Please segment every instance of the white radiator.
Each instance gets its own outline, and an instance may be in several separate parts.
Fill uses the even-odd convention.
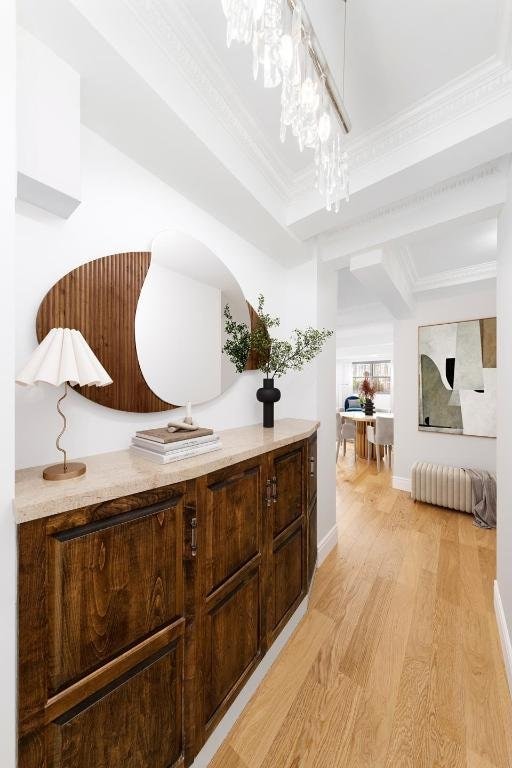
[[[460,511],[471,513],[473,509],[473,496],[471,479],[469,475],[464,469],[423,462],[416,462],[411,469],[412,491],[412,498],[416,500]]]

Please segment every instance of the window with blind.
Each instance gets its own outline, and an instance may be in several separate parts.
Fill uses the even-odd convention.
[[[391,372],[391,361],[380,361],[376,362],[368,361],[357,362],[353,363],[353,391],[357,393],[360,385],[366,376],[373,382],[377,393],[382,394],[390,394]]]

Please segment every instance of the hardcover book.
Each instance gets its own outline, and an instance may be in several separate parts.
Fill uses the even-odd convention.
[[[164,454],[159,453],[132,445],[131,450],[138,455],[143,457],[155,463],[164,464],[175,462],[221,449],[223,444],[219,441],[212,444],[201,445],[194,448],[191,448],[180,451],[175,451]]]
[[[213,429],[199,428],[193,431],[173,432],[169,432],[165,426],[161,428],[157,428],[139,431],[136,432],[136,437],[142,438],[159,443],[166,444],[188,440],[195,438],[207,436],[213,434]]]
[[[132,445],[159,453],[165,454],[196,446],[214,443],[219,441],[219,436],[215,434],[169,443],[160,443],[156,441],[137,436],[132,438]]]

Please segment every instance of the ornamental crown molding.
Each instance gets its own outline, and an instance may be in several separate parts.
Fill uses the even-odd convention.
[[[173,0],[171,6],[161,0],[122,0],[136,19],[139,25],[190,84],[210,110],[212,114],[242,151],[259,171],[285,204],[290,202],[289,192],[293,187],[293,173],[283,161],[281,156],[273,150],[262,130],[243,104],[234,85],[211,44],[182,0]]]
[[[497,273],[497,262],[494,260],[474,265],[470,265],[450,270],[443,271],[436,274],[421,277],[417,277],[412,286],[413,293],[417,293],[428,291],[492,279],[496,279]]]
[[[122,0],[140,26],[190,84],[234,142],[256,168],[286,206],[311,191],[315,172],[313,158],[307,168],[297,173],[284,161],[240,98],[236,86],[211,43],[188,7],[185,0],[175,0],[171,3],[160,0]],[[349,153],[351,174],[461,119],[466,119],[472,114],[508,94],[512,94],[512,29],[506,35],[503,30],[498,45],[498,55],[490,58],[430,94],[388,120],[358,136],[348,134],[346,147]],[[503,0],[503,18],[512,17],[512,0]]]
[[[495,55],[445,85],[378,126],[358,136],[348,136],[346,141],[351,173],[358,170],[438,131],[461,119],[467,119],[472,114],[491,104],[504,96],[512,94],[512,68]],[[310,168],[294,176],[294,196],[301,195],[310,189],[313,172]]]
[[[398,262],[402,272],[406,279],[412,293],[414,294],[492,279],[496,279],[497,273],[497,260],[492,260],[472,265],[467,265],[423,276],[419,276],[410,247],[405,243],[395,243],[389,249],[389,255]]]
[[[368,213],[354,219],[337,228],[323,238],[322,243],[327,244],[336,242],[342,234],[348,231],[365,227],[380,220],[419,208],[433,201],[458,189],[484,184],[491,178],[505,177],[508,168],[508,164],[500,158],[445,180],[408,197],[402,198],[388,205],[379,207]]]

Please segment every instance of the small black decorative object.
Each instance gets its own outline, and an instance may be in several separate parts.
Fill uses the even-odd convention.
[[[365,415],[369,416],[373,416],[375,412],[375,407],[373,401],[369,399],[368,398],[365,402],[364,409]]]
[[[257,390],[256,397],[259,402],[263,403],[263,427],[270,428],[274,427],[274,404],[280,400],[281,396],[280,390],[274,387],[274,378],[263,378],[263,387]]]
[[[228,305],[224,308],[226,341],[223,350],[241,374],[246,368],[248,358],[252,355],[255,366],[264,373],[263,387],[257,391],[257,399],[264,405],[264,415],[263,426],[271,429],[274,425],[274,403],[280,400],[282,394],[274,386],[274,378],[281,376],[291,370],[300,371],[319,354],[325,341],[333,334],[333,330],[308,328],[303,330],[295,329],[288,341],[271,336],[271,329],[280,325],[280,318],[272,316],[264,311],[264,297],[260,294],[258,303],[257,318],[250,329],[245,323],[236,322]]]

